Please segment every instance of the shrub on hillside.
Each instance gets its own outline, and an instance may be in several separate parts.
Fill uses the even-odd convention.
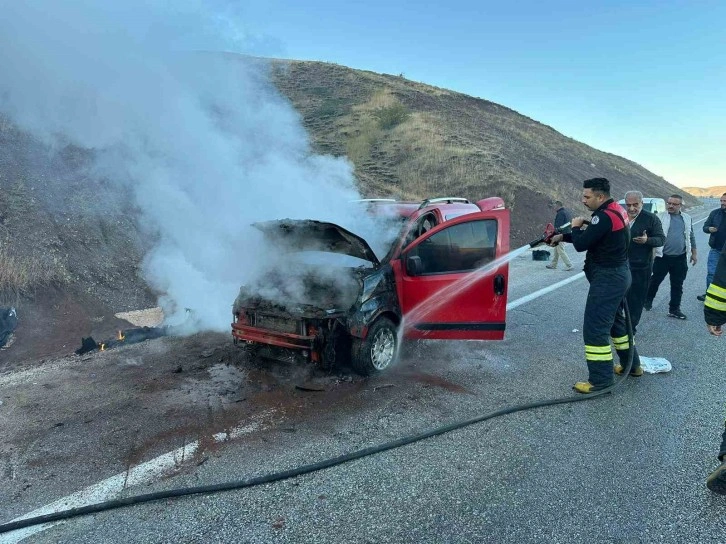
[[[377,119],[379,127],[384,130],[391,129],[400,124],[406,121],[410,114],[410,113],[407,107],[400,103],[395,103],[388,106],[382,107],[374,111],[373,115]]]

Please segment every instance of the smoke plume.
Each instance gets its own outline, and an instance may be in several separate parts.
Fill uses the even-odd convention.
[[[193,308],[201,329],[228,330],[232,303],[242,283],[258,277],[271,251],[250,223],[281,218],[309,218],[335,222],[367,238],[377,232],[374,225],[349,203],[358,197],[350,164],[346,159],[314,154],[297,112],[269,81],[269,64],[257,57],[264,41],[250,34],[243,24],[212,2],[49,0],[0,0],[0,113],[51,147],[76,146],[93,151],[95,175],[134,195],[142,224],[159,241],[142,264],[148,283],[165,294],[161,301],[167,313],[182,315],[185,308]]]

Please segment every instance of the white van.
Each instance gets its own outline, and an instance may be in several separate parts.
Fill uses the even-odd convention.
[[[666,212],[666,204],[664,199],[660,198],[643,197],[643,210],[653,213],[658,214]],[[626,200],[622,199],[618,202],[624,209],[626,208],[625,201]]]

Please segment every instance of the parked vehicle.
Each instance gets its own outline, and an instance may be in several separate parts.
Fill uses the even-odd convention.
[[[666,212],[666,204],[664,199],[660,198],[644,197],[643,200],[643,210],[653,213],[658,214]],[[625,209],[625,200],[621,199],[618,203]]]
[[[509,251],[509,212],[500,198],[494,197],[474,203],[462,198],[440,198],[416,202],[399,202],[381,199],[365,201],[372,213],[394,214],[402,218],[402,229],[385,256],[380,261],[364,239],[335,224],[310,220],[282,220],[256,224],[273,247],[285,247],[290,260],[283,271],[280,266],[265,276],[268,285],[264,288],[243,286],[234,304],[232,330],[234,340],[256,355],[264,348],[266,357],[295,357],[329,366],[346,360],[359,374],[368,375],[387,369],[398,357],[401,339],[502,340],[505,329],[508,277],[508,264],[493,263]],[[322,252],[337,253],[355,263],[337,267],[326,264],[323,274],[320,265],[304,258]],[[289,289],[289,299],[280,300],[279,293],[291,273],[296,275],[295,289]],[[278,295],[275,299],[267,295],[273,287]],[[480,272],[487,264],[491,264],[491,270]]]

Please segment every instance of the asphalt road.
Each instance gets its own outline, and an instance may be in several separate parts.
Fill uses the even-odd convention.
[[[703,482],[713,468],[723,426],[726,340],[708,336],[696,296],[704,291],[706,239],[697,224],[701,261],[688,272],[682,309],[690,318],[684,322],[667,317],[668,280],[662,285],[651,312],[643,314],[637,342],[642,355],[669,359],[672,372],[629,379],[613,394],[587,402],[554,406],[508,415],[427,440],[294,479],[243,490],[157,502],[71,520],[30,536],[25,542],[195,542],[353,542],[500,542],[674,542],[726,542],[726,498],[709,493]],[[399,367],[378,378],[341,383],[336,395],[299,390],[296,404],[280,399],[257,407],[258,426],[219,445],[172,475],[126,489],[125,495],[247,478],[295,467],[520,403],[572,395],[571,384],[586,377],[581,332],[587,283],[581,279],[509,311],[506,341],[494,343],[460,342],[422,342],[411,349]],[[526,254],[512,263],[510,301],[574,274],[549,270]],[[13,505],[0,505],[3,522],[85,487],[68,482],[28,497],[16,493]],[[104,465],[102,455],[94,466],[85,467],[98,481],[116,473],[118,468]],[[84,470],[83,457],[65,459],[68,470]],[[239,424],[254,420],[256,407],[252,405]],[[134,425],[121,419],[114,425]]]

